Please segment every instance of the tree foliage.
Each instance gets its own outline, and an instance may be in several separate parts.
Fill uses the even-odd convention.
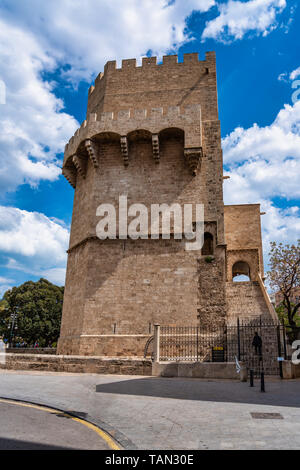
[[[268,277],[271,289],[282,294],[282,305],[284,308],[288,321],[289,326],[293,328],[297,327],[296,320],[296,315],[300,307],[300,303],[295,304],[292,302],[293,290],[300,285],[300,241],[299,239],[297,245],[284,245],[281,243],[271,242],[270,261],[270,270],[268,273]]]
[[[37,341],[40,347],[44,347],[57,341],[59,335],[61,318],[64,288],[55,285],[45,279],[41,279],[37,282],[29,281],[18,287],[14,287],[6,292],[0,305],[0,334],[5,340],[10,341],[12,330],[13,317],[15,317],[15,327],[13,331],[14,340],[24,341],[29,345],[33,345]]]

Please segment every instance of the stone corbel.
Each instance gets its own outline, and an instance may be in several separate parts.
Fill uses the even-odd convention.
[[[91,160],[93,164],[94,168],[98,168],[99,166],[97,155],[97,149],[96,145],[91,139],[87,139],[85,142],[85,147]]]
[[[121,153],[123,157],[124,165],[125,167],[128,166],[129,162],[128,145],[127,137],[122,135],[120,139]]]
[[[193,176],[196,176],[197,172],[201,165],[202,155],[203,157],[203,151],[202,147],[197,147],[199,148],[185,148],[184,151],[185,158],[189,167],[192,172]]]
[[[72,187],[75,189],[76,185],[76,170],[72,168],[66,168],[66,167],[62,169],[62,173]]]
[[[160,161],[159,141],[159,137],[157,134],[153,134],[152,137],[152,145],[153,155],[155,162],[155,163],[159,163]]]
[[[78,173],[84,178],[86,177],[86,161],[82,158],[75,154],[72,159],[73,162],[75,167],[76,167]]]

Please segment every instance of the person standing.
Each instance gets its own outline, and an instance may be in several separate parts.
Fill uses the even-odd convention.
[[[255,349],[255,354],[259,354],[257,355],[262,356],[262,340],[260,336],[259,337],[258,332],[255,332],[255,334],[253,338],[252,345]]]

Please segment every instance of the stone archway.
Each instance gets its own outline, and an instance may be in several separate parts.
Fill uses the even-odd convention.
[[[244,280],[249,280],[250,282],[251,278],[250,267],[248,263],[244,261],[238,261],[234,263],[232,267],[232,279],[233,281]],[[240,276],[242,276],[244,277],[239,279],[235,279]],[[247,279],[244,278],[246,276]]]

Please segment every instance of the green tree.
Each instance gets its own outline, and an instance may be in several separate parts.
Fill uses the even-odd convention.
[[[2,299],[0,302],[0,338],[2,339],[5,328],[6,328],[7,318],[9,316],[8,309],[8,304],[6,300]]]
[[[297,328],[296,315],[300,307],[300,303],[294,304],[292,301],[293,290],[300,285],[300,241],[299,239],[297,245],[284,245],[281,243],[271,242],[270,259],[270,270],[268,273],[268,277],[271,288],[276,292],[280,292],[282,296],[282,306],[283,308],[279,313],[287,318],[288,324],[292,329]]]
[[[275,309],[276,311],[281,324],[283,324],[288,327],[290,326],[286,310],[286,309],[281,302]],[[299,315],[295,317],[295,322],[297,327],[300,327],[300,317]],[[293,307],[296,304],[292,304]]]
[[[40,347],[44,347],[57,341],[59,335],[61,318],[64,288],[55,285],[45,279],[41,279],[36,282],[30,281],[26,282],[19,287],[15,287],[5,292],[3,299],[3,307],[0,306],[0,335],[9,342],[12,331],[12,323],[14,322],[15,326],[13,333],[15,339],[23,340],[28,344],[34,344],[37,340]]]

